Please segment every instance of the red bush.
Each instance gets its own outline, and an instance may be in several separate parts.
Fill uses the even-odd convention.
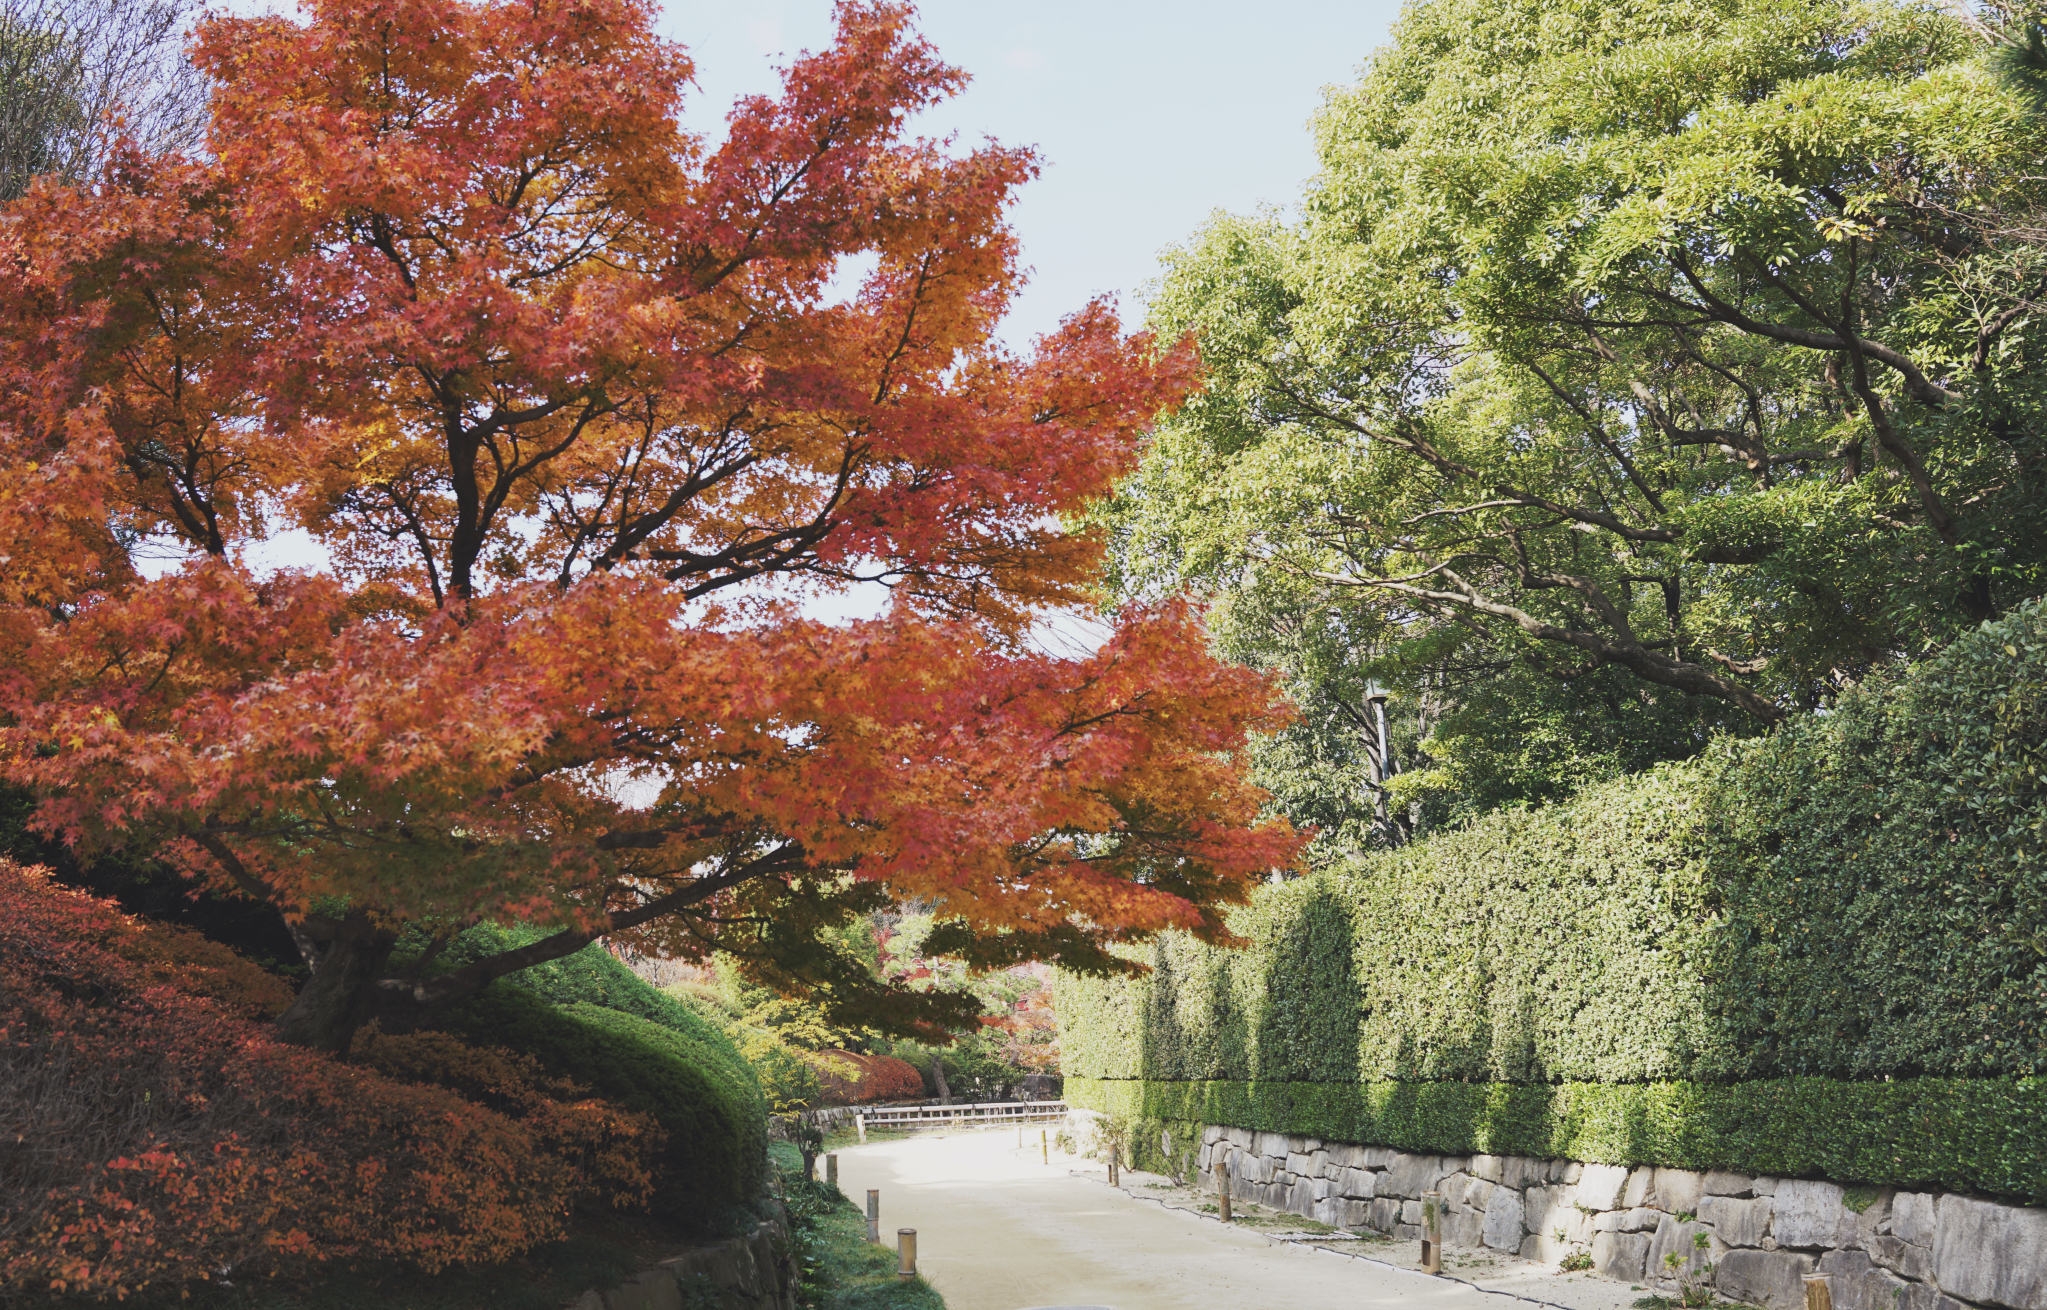
[[[502,1100],[506,1112],[271,1041],[263,1028],[229,1010],[260,1011],[275,1001],[243,965],[12,864],[0,859],[0,1296],[58,1291],[120,1296],[146,1286],[204,1279],[223,1269],[271,1269],[347,1255],[400,1258],[434,1270],[452,1262],[501,1258],[556,1236],[578,1198],[644,1196],[648,1181],[633,1158],[650,1125],[535,1078],[503,1053],[435,1051],[427,1040],[371,1037],[370,1052],[398,1072],[467,1061]],[[222,999],[178,991],[181,981]]]
[[[863,1104],[921,1098],[924,1092],[923,1077],[913,1065],[895,1057],[868,1055],[842,1050],[820,1052],[811,1059],[820,1081],[820,1105]]]

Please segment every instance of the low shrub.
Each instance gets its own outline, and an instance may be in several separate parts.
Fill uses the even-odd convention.
[[[0,1298],[40,1300],[55,1292],[120,1297],[148,1287],[210,1279],[224,1270],[274,1270],[346,1256],[396,1259],[430,1271],[461,1261],[500,1259],[559,1235],[574,1202],[595,1188],[616,1196],[634,1185],[618,1162],[645,1126],[608,1108],[552,1100],[538,1085],[526,1090],[528,1124],[437,1087],[413,1085],[270,1040],[266,1030],[232,1011],[266,1008],[265,989],[232,961],[11,863],[0,866]],[[227,1000],[178,991],[180,959],[197,961],[192,984]]]
[[[820,1103],[830,1105],[870,1104],[887,1101],[921,1099],[924,1094],[924,1077],[908,1062],[891,1056],[864,1054],[843,1050],[817,1052],[810,1057],[820,1084]]]
[[[528,1056],[551,1076],[576,1080],[615,1105],[652,1117],[666,1135],[658,1156],[653,1204],[659,1214],[683,1226],[704,1231],[727,1229],[761,1192],[765,1179],[766,1128],[757,1088],[747,1096],[730,1069],[707,1057],[704,1045],[651,1020],[596,1004],[573,1003],[557,1009],[533,992],[499,982],[477,996],[427,1017],[434,1030],[450,1033],[470,1043],[500,1047]]]

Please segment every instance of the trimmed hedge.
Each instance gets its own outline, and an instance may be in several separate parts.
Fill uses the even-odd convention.
[[[1067,1103],[1123,1117],[1136,1125],[1134,1162],[1155,1169],[1179,1164],[1159,1157],[1159,1128],[1171,1129],[1178,1150],[1197,1141],[1201,1125],[1220,1124],[1435,1154],[1481,1153],[1829,1178],[1838,1182],[1989,1193],[2047,1205],[2047,1079],[1918,1079],[1879,1083],[1806,1078],[1722,1083],[1605,1084],[1210,1082],[1116,1081],[1068,1077]]]
[[[1902,677],[1874,678],[1835,707],[1759,740],[1714,742],[1700,758],[1617,781],[1547,809],[1501,813],[1407,847],[1260,890],[1231,923],[1252,945],[1229,952],[1171,933],[1152,943],[1142,979],[1060,976],[1056,998],[1068,1079],[1143,1080],[1149,1118],[1198,1120],[1449,1151],[1476,1103],[1501,1096],[1498,1124],[1527,1122],[1515,1152],[1682,1164],[1712,1156],[1729,1167],[1885,1181],[1942,1179],[2004,1194],[2040,1196],[2046,1119],[2033,1079],[2047,1068],[2047,608],[2035,604],[1971,633]],[[1392,1110],[1410,1096],[1448,1117],[1410,1122]],[[1625,1143],[1599,1123],[1642,1123]],[[1197,1090],[1323,1086],[1346,1092]]]
[[[730,1227],[767,1186],[766,1108],[756,1076],[728,1037],[707,1019],[644,982],[599,947],[591,946],[576,954],[499,979],[478,996],[430,1017],[428,1024],[480,1045],[501,1046],[533,1056],[551,1073],[578,1081],[606,1099],[653,1116],[667,1133],[655,1206],[681,1223],[709,1231]],[[463,959],[517,945],[523,938],[510,929],[475,928],[448,953],[450,967]]]

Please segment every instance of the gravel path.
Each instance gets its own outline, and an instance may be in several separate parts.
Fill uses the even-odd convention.
[[[868,1188],[880,1188],[882,1239],[893,1246],[898,1227],[917,1228],[921,1270],[945,1297],[950,1310],[1022,1310],[1026,1307],[1103,1307],[1120,1310],[1519,1310],[1533,1300],[1574,1310],[1624,1310],[1643,1292],[1585,1276],[1568,1277],[1522,1262],[1452,1252],[1446,1279],[1414,1273],[1418,1242],[1304,1240],[1296,1219],[1242,1206],[1248,1221],[1225,1226],[1197,1209],[1206,1200],[1153,1175],[1125,1172],[1123,1188],[1109,1189],[1100,1167],[1055,1152],[1048,1167],[1035,1140],[1020,1151],[1011,1132],[990,1130],[918,1136],[839,1149],[841,1187],[860,1205]]]

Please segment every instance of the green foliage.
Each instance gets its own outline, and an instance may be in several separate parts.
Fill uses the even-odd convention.
[[[1310,712],[1299,728],[1262,752],[1261,775],[1292,813],[1324,822],[1324,860],[1370,845],[1354,828],[1366,787],[1358,709],[1368,679],[1395,693],[1396,800],[1437,826],[1505,804],[1547,801],[1831,700],[1872,669],[1898,664],[2047,589],[2047,376],[2030,301],[2041,267],[2043,117],[2027,111],[2030,83],[1983,76],[1981,30],[1958,11],[1884,0],[1615,0],[1573,5],[1431,0],[1410,6],[1357,85],[1333,92],[1314,125],[1321,166],[1298,221],[1221,216],[1169,257],[1151,326],[1200,337],[1209,385],[1161,426],[1142,470],[1100,514],[1116,543],[1116,595],[1136,600],[1186,585],[1214,597],[1217,638],[1231,655],[1280,670]],[[2031,27],[2000,55],[2009,79],[2040,62]]]
[[[897,1257],[892,1247],[866,1241],[864,1212],[833,1185],[803,1178],[801,1156],[789,1143],[775,1143],[774,1161],[786,1201],[800,1282],[798,1303],[816,1310],[944,1310],[943,1298],[921,1277],[907,1280],[896,1278]]]
[[[2042,1162],[2015,1145],[2047,1062],[2047,604],[1974,630],[1904,677],[1874,679],[1825,715],[1591,790],[1564,805],[1495,814],[1459,830],[1261,891],[1232,921],[1250,947],[1226,952],[1174,935],[1154,944],[1141,980],[1060,976],[1058,1002],[1067,1075],[1144,1087],[1144,1097],[1200,1096],[1177,1109],[1147,1098],[1144,1115],[1260,1126],[1427,1149],[1508,1149],[1454,1143],[1516,1141],[1516,1153],[1725,1165],[1881,1183],[1963,1176],[2006,1194],[2040,1195]],[[1983,1126],[1984,1142],[1961,1150],[1962,1123]]]
[[[1443,1154],[1487,1153],[1827,1178],[1870,1185],[1980,1192],[2047,1204],[2047,1145],[2037,1130],[2047,1112],[2047,1079],[1924,1079],[1875,1082],[1814,1079],[1757,1080],[1731,1084],[1692,1083],[1523,1085],[1467,1082],[1275,1083],[1102,1080],[1067,1077],[1068,1103],[1132,1119],[1139,1166],[1157,1169],[1159,1129],[1171,1129],[1176,1142],[1197,1142],[1202,1125],[1219,1124]]]
[[[505,1047],[532,1055],[555,1074],[575,1079],[605,1098],[654,1116],[669,1134],[662,1161],[664,1181],[655,1206],[685,1225],[706,1229],[726,1228],[759,1195],[765,1180],[766,1110],[757,1077],[728,1037],[696,1012],[646,984],[594,945],[577,954],[500,980],[476,997],[431,1017],[432,1025],[479,1044]],[[507,930],[482,928],[479,939],[450,951],[496,952]]]

